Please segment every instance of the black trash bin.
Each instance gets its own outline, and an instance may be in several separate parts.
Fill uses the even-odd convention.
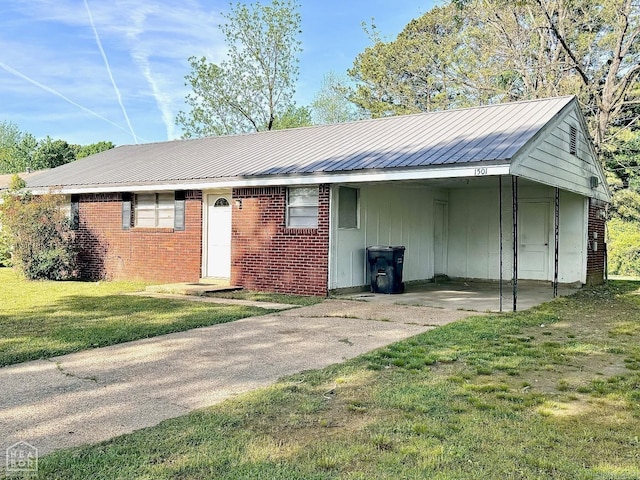
[[[405,246],[371,246],[367,248],[367,259],[369,264],[371,291],[377,293],[395,294],[404,292],[404,285],[402,281]]]

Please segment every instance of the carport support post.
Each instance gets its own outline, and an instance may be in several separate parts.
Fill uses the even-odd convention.
[[[512,196],[513,228],[513,279],[512,283],[513,287],[513,312],[517,310],[518,277],[518,181],[516,176],[512,176]]]
[[[502,176],[498,176],[499,184],[499,311],[502,312],[503,310],[503,217],[502,219],[503,211],[502,184]]]
[[[559,196],[559,188],[555,187],[555,203],[554,211],[555,209],[554,232],[554,271],[553,294],[553,298],[556,298],[558,294],[558,281],[559,259],[559,207],[560,203]]]

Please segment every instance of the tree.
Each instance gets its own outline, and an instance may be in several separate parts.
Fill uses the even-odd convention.
[[[356,105],[348,99],[347,79],[342,79],[334,72],[329,72],[324,76],[320,91],[316,95],[312,103],[312,117],[315,124],[332,124],[346,122],[361,119],[363,115],[360,114]]]
[[[50,194],[34,196],[24,191],[25,183],[15,175],[8,191],[3,194],[0,204],[0,222],[2,226],[4,241],[9,245],[12,255],[11,263],[29,279],[44,279],[61,280],[76,277],[77,251],[75,244],[74,233],[71,229],[71,224],[63,206],[65,200],[63,196]]]
[[[101,141],[99,142],[83,146],[81,145],[76,154],[76,158],[79,159],[111,149],[116,148],[112,141]]]
[[[303,106],[299,107],[292,104],[287,111],[286,111],[279,117],[275,119],[272,129],[275,130],[279,130],[298,127],[311,126],[312,124],[311,112],[309,108]]]
[[[630,122],[637,122],[637,116],[629,116],[629,110],[640,101],[640,91],[637,87],[640,70],[640,5],[630,0],[521,0],[517,2],[502,0],[455,0],[446,6],[435,8],[408,24],[395,41],[386,43],[379,39],[356,59],[349,74],[359,83],[352,98],[375,116],[541,97],[566,94],[577,94],[588,117],[596,147],[600,151],[613,135],[612,126],[628,127]]]
[[[227,58],[218,65],[209,62],[205,57],[188,59],[192,70],[185,78],[192,91],[185,99],[190,108],[189,112],[180,111],[175,122],[183,127],[183,137],[230,134],[244,132],[270,130],[291,107],[298,73],[298,55],[301,50],[298,38],[301,20],[297,0],[273,0],[269,6],[254,2],[248,6],[240,3],[233,5],[229,13],[224,16],[227,22],[220,27],[229,49]]]
[[[37,145],[37,141],[33,135],[22,131],[15,123],[4,121],[0,123],[0,174],[25,172],[31,165],[31,158]]]
[[[56,167],[76,160],[75,151],[74,146],[70,145],[64,140],[54,140],[48,136],[40,142],[34,152],[31,165],[32,169],[37,170]]]

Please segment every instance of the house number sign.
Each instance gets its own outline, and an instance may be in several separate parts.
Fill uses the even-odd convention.
[[[481,168],[476,168],[474,169],[475,171],[474,175],[477,176],[483,176],[488,174],[488,171],[487,167],[479,167]]]

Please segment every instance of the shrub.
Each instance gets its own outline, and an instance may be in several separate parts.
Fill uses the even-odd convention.
[[[6,232],[6,229],[2,229],[0,224],[0,267],[8,267],[12,265],[11,258],[11,250],[9,238]]]
[[[76,274],[77,254],[74,235],[70,222],[64,209],[64,196],[49,194],[35,196],[12,185],[9,191],[3,195],[3,202],[0,206],[0,221],[3,226],[3,230],[13,254],[12,259],[13,264],[27,279],[43,279],[62,280],[74,278]]]
[[[640,276],[640,222],[634,221],[626,221],[619,218],[612,218],[608,223],[609,238],[608,243],[608,273],[616,275]]]

